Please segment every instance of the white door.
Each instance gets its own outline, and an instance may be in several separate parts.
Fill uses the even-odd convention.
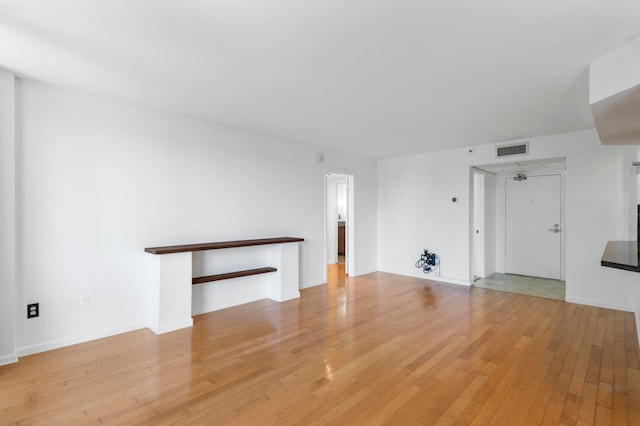
[[[561,175],[550,175],[548,176],[528,176],[526,180],[516,180],[507,177],[506,186],[506,273],[556,279],[561,280]]]

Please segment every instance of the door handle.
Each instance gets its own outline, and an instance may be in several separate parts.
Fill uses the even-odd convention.
[[[554,228],[551,228],[547,230],[554,233],[558,233],[562,231],[561,230],[559,227],[561,225],[557,224],[554,224]]]

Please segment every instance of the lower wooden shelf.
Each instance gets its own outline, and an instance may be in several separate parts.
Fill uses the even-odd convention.
[[[268,267],[261,268],[218,274],[200,277],[196,277],[192,278],[192,285],[200,284],[208,282],[217,281],[248,276],[261,274],[265,273],[276,272],[278,268]]]

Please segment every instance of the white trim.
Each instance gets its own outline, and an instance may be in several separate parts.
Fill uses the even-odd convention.
[[[452,278],[444,277],[441,276],[437,277],[438,276],[425,275],[424,278],[429,280],[447,283],[450,284],[458,285],[466,287],[470,287],[472,285],[469,281]]]
[[[116,335],[140,329],[147,328],[146,323],[132,323],[117,328],[107,329],[92,333],[48,342],[46,343],[29,346],[26,346],[17,348],[17,356],[25,356],[73,345]]]
[[[323,285],[327,283],[327,281],[326,279],[322,281],[316,281],[309,283],[301,284],[300,287],[301,291],[303,289],[311,288],[319,285]],[[326,275],[326,270],[325,273]]]
[[[569,296],[565,297],[566,302],[596,307],[616,310],[628,312],[635,312],[630,306],[619,304],[614,303],[604,302],[598,300]]]
[[[18,357],[14,354],[12,355],[8,355],[1,357],[0,358],[0,366],[6,365],[18,362]]]
[[[181,329],[191,327],[193,326],[193,321],[192,317],[187,319],[181,320],[169,323],[163,323],[156,328],[151,326],[147,327],[157,335],[172,332]]]
[[[330,173],[328,169],[324,167],[323,174],[323,250],[322,279],[322,283],[327,283],[328,277],[327,269],[328,261],[327,250],[328,252],[327,242],[327,238],[328,228],[327,223],[328,217],[327,213],[328,207],[327,174]],[[309,288],[301,283],[299,288]],[[314,285],[310,285],[309,287],[316,286]]]
[[[348,195],[347,204],[348,202],[347,213],[348,218],[347,227],[347,233],[346,252],[347,258],[346,271],[349,276],[357,276],[357,266],[355,252],[356,254],[356,232],[357,224],[355,219],[356,217],[355,204],[355,176],[353,173],[347,175],[347,187]]]
[[[363,271],[355,271],[357,272],[353,275],[350,274],[350,276],[354,277],[356,276],[360,276],[372,273],[378,272],[378,270],[374,268],[374,269],[367,270]]]
[[[409,277],[428,280],[432,281],[436,281],[445,283],[459,285],[468,287],[472,284],[468,281],[463,279],[454,278],[439,276],[439,277],[434,274],[426,274],[416,271],[416,273],[397,272],[389,270],[380,270],[377,272],[380,272]]]

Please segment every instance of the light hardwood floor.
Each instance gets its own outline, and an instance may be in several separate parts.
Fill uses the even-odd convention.
[[[266,300],[194,317],[195,327],[159,336],[146,329],[22,358],[17,364],[0,367],[0,424],[288,424],[311,425],[334,424],[424,424],[493,424],[640,425],[640,368],[634,314],[497,291],[440,284],[428,280],[378,273],[347,279],[337,265],[330,272],[328,285],[303,290],[300,300],[278,303]]]

